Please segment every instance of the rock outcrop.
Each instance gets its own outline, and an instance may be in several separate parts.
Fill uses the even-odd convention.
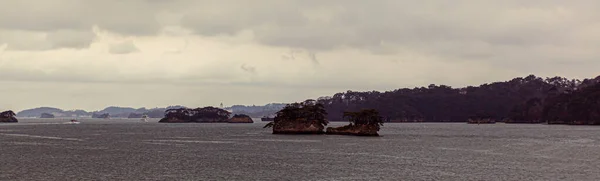
[[[316,121],[311,121],[297,120],[295,121],[282,121],[281,123],[273,125],[273,134],[324,134],[324,126],[318,123],[320,122]]]
[[[14,112],[9,110],[10,111],[7,111],[0,113],[0,122],[9,123],[14,123],[18,122],[17,118],[15,117],[16,115]]]
[[[237,114],[235,115],[226,122],[231,123],[254,123],[252,119],[251,120],[250,116],[243,114]]]

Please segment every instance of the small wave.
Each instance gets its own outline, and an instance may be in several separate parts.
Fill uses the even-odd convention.
[[[147,140],[145,141],[152,142],[166,142],[183,143],[201,143],[218,144],[232,144],[237,142],[229,141],[213,141],[195,140]]]
[[[73,141],[83,141],[82,139],[72,138],[53,137],[47,136],[29,135],[27,134],[14,134],[4,133],[0,133],[0,135],[8,136],[21,137],[37,138],[46,139],[60,140]]]
[[[40,146],[48,146],[57,145],[55,144],[46,143],[36,142],[6,142],[4,143],[15,145],[23,145]]]
[[[301,143],[316,143],[323,142],[320,140],[291,140],[275,139],[258,139],[254,140],[252,139],[247,141],[253,141],[270,142],[284,142]]]

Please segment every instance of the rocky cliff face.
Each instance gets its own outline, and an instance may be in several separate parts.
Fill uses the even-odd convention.
[[[282,122],[273,126],[273,134],[322,134],[324,133],[323,128],[324,130],[324,127],[316,121],[306,121],[308,122],[300,121],[285,121],[287,122]]]
[[[379,136],[378,132],[378,128],[376,126],[362,125],[347,125],[341,127],[335,128],[331,128],[331,127],[327,128],[326,133],[326,134],[337,135],[345,135],[366,136]]]
[[[4,122],[5,123],[15,123],[19,121],[15,118],[13,117],[9,117],[11,118],[0,118],[0,123]]]
[[[253,123],[253,121],[249,116],[245,115],[237,115],[231,118],[226,122],[230,123]]]

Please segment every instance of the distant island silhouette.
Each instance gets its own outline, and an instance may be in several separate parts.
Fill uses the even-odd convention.
[[[345,112],[359,112],[366,109],[375,109],[385,122],[465,122],[477,124],[486,124],[499,122],[512,123],[584,124],[593,125],[600,124],[600,77],[581,80],[558,77],[543,78],[532,75],[524,77],[518,77],[508,81],[456,88],[444,85],[436,85],[432,84],[426,87],[405,88],[382,92],[376,91],[357,92],[351,91],[337,93],[332,96],[319,97],[313,103],[321,105],[328,114],[323,118],[328,121],[348,121],[348,117],[343,116]],[[142,115],[146,115],[151,118],[164,118],[169,110],[186,108],[182,106],[171,106],[166,108],[157,108],[149,109],[143,108],[109,107],[103,110],[90,112],[79,110],[65,111],[57,108],[45,107],[26,110],[17,113],[16,117],[37,117],[44,113],[51,114],[57,117],[90,117],[95,114],[107,114],[111,117],[124,118],[138,118]],[[262,106],[248,106],[236,105],[222,109],[227,110],[232,114],[241,114],[256,118],[263,117],[265,121],[271,121],[277,112],[293,104],[275,103]]]
[[[17,113],[16,117],[28,117],[41,118],[43,115],[47,117],[49,113],[55,117],[62,117],[66,118],[77,117],[94,117],[94,115],[108,114],[113,118],[142,118],[143,115],[147,115],[150,118],[164,118],[166,110],[172,109],[187,108],[183,106],[175,105],[177,106],[169,106],[165,108],[150,108],[152,109],[142,108],[118,107],[114,106],[108,107],[102,110],[97,111],[73,110],[63,110],[58,108],[48,107],[42,107],[24,110]],[[255,118],[271,116],[283,108],[287,104],[283,103],[273,103],[260,106],[253,105],[251,106],[238,105],[222,108],[224,109],[232,111],[232,114],[246,115]]]

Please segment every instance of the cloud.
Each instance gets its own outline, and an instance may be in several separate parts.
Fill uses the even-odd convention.
[[[113,92],[124,85],[154,86],[156,91],[139,94],[166,104],[169,97],[194,97],[194,99],[174,99],[196,103],[210,100],[222,102],[213,96],[200,96],[191,90],[201,90],[207,93],[220,93],[221,89],[258,92],[256,96],[235,101],[268,101],[299,100],[347,90],[382,90],[436,84],[448,84],[455,87],[508,79],[533,73],[542,76],[560,75],[577,78],[594,77],[599,73],[594,67],[600,67],[600,43],[599,1],[519,0],[457,0],[453,1],[437,0],[419,1],[397,0],[331,0],[327,1],[307,0],[259,0],[253,1],[231,0],[87,0],[55,0],[51,2],[31,0],[0,1],[0,45],[4,50],[0,58],[0,82],[13,82],[16,87],[0,89],[1,93],[21,95],[6,101],[15,102],[28,99],[20,90],[53,83],[67,84],[74,87],[92,84],[102,84],[104,90]],[[127,94],[108,93],[123,100],[127,99]],[[87,94],[64,90],[63,99],[71,94]],[[43,95],[43,90],[29,90],[30,94]],[[156,96],[168,93],[174,96]],[[162,88],[168,84],[173,88]],[[94,100],[98,103],[106,100]]]
[[[161,3],[153,3],[142,0],[123,1],[113,0],[100,1],[96,0],[87,1],[71,0],[38,1],[34,0],[21,0],[17,1],[4,1],[0,2],[0,28],[7,29],[33,31],[79,30],[88,30],[95,26],[125,35],[155,35],[160,29],[160,25],[156,18],[157,12],[162,10],[158,7]]]
[[[112,54],[128,54],[132,53],[139,52],[139,50],[136,46],[133,41],[126,41],[124,42],[113,44],[110,45],[109,52]]]
[[[15,30],[4,30],[0,29],[0,43],[6,44],[8,50],[46,50],[64,48],[81,49],[88,48],[95,38],[95,33],[88,31],[60,30],[45,32]]]
[[[249,66],[245,64],[242,64],[240,68],[244,71],[249,73],[253,73],[252,74],[256,73],[256,67]]]

